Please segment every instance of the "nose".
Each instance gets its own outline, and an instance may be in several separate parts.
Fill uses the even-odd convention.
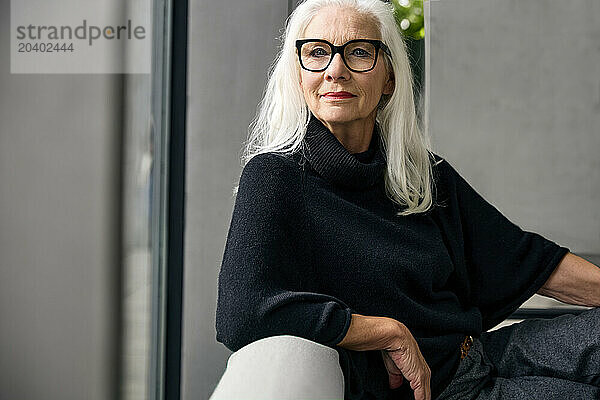
[[[325,79],[328,81],[348,80],[350,77],[350,72],[344,63],[340,54],[335,54],[329,65],[325,71]]]

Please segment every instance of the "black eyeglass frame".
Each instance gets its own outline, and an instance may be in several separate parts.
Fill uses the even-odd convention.
[[[380,40],[370,39],[357,39],[351,40],[339,46],[336,46],[324,39],[298,39],[296,42],[296,47],[300,64],[303,69],[312,72],[321,72],[327,69],[331,63],[336,53],[339,53],[345,66],[351,71],[359,73],[371,71],[377,65],[379,49],[382,49],[391,59],[391,52],[386,44]],[[372,67],[366,70],[356,70],[349,67],[344,55],[344,51],[346,46],[352,43],[356,43],[357,42],[366,42],[372,44],[375,48],[375,58]],[[305,66],[302,61],[301,49],[304,44],[309,42],[320,42],[329,45],[332,51],[329,61],[325,67],[321,69],[310,69]]]

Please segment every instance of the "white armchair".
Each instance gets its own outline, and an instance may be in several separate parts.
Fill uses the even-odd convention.
[[[334,349],[306,339],[294,336],[284,335],[265,338],[249,344],[231,355],[228,360],[226,370],[209,400],[318,400],[326,400],[343,399],[344,391],[343,373],[340,367],[338,354]]]

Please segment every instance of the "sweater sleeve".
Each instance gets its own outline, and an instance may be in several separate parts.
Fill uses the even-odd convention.
[[[245,166],[240,177],[239,186],[219,276],[216,321],[217,340],[233,351],[261,338],[284,334],[302,337],[331,347],[340,342],[348,330],[351,318],[351,310],[343,303],[334,297],[304,290],[306,281],[310,279],[307,252],[304,235],[303,195],[301,189],[301,170],[292,161],[280,155],[268,153],[255,156]]]
[[[562,247],[536,233],[525,231],[505,217],[501,212],[483,198],[458,173],[453,167],[446,162],[454,187],[459,217],[463,235],[465,258],[473,292],[473,299],[483,315],[483,329],[488,330],[506,318],[542,287],[561,260],[569,252],[568,248]]]

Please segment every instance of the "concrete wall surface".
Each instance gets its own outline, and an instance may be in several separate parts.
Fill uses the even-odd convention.
[[[272,0],[236,1],[220,1],[192,0],[190,4],[188,88],[189,92],[187,142],[186,213],[183,324],[182,385],[182,399],[208,399],[224,370],[230,351],[215,340],[215,316],[217,292],[217,277],[226,240],[233,204],[232,188],[237,182],[241,171],[240,154],[242,143],[246,138],[248,126],[254,116],[266,82],[267,70],[275,55],[283,26],[288,13],[288,2]]]
[[[600,138],[600,3],[594,0],[567,2],[555,0],[486,0],[480,1],[444,0],[429,2],[427,33],[427,92],[429,129],[436,151],[443,156],[489,201],[521,228],[539,233],[576,253],[596,255],[600,253]]]

